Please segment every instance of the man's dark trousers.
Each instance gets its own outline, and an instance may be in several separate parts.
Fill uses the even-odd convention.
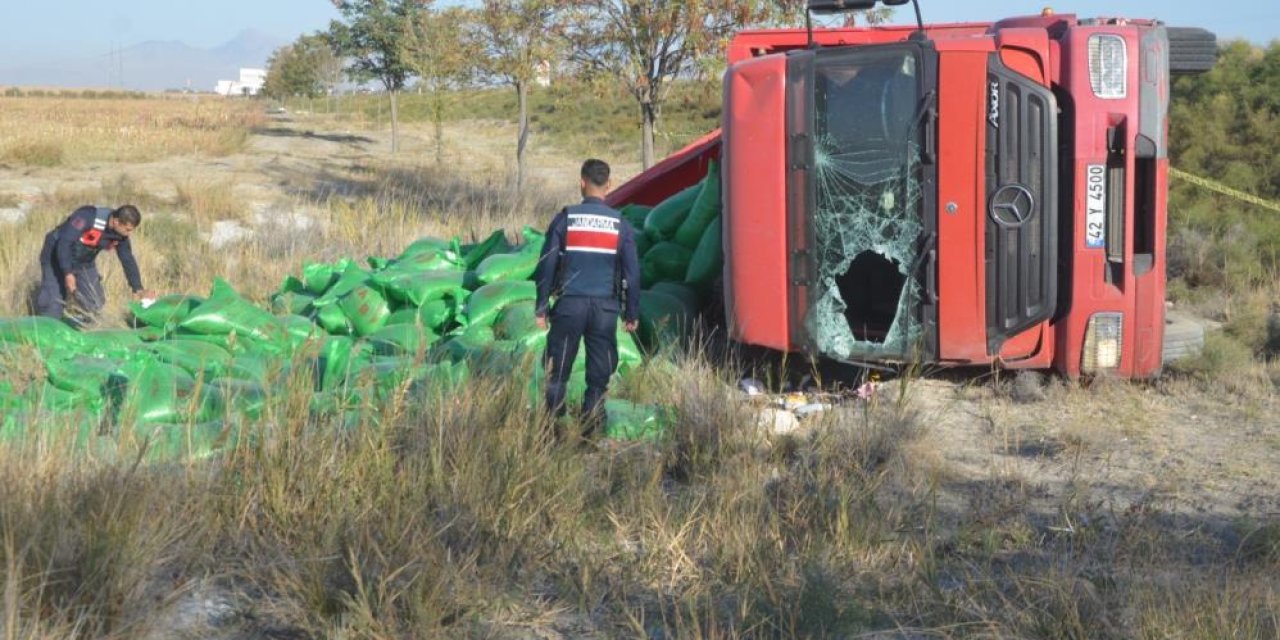
[[[65,307],[65,275],[57,267],[53,252],[55,241],[55,234],[51,232],[46,237],[40,256],[42,279],[36,298],[36,315],[62,319]],[[77,267],[73,272],[77,281],[77,288],[74,297],[79,309],[90,317],[74,319],[81,323],[91,322],[104,306],[105,296],[100,275],[93,262]]]
[[[616,334],[620,304],[618,300],[610,298],[567,296],[558,300],[551,311],[546,353],[547,375],[546,399],[548,407],[555,416],[562,416],[566,413],[565,400],[567,385],[581,340],[586,346],[586,392],[584,397],[583,410],[588,422],[583,436],[589,436],[603,416],[602,402],[610,379],[616,369],[618,361]]]

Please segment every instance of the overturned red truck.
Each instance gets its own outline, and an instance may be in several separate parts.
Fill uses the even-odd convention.
[[[851,362],[920,362],[941,365],[994,365],[1015,369],[1055,369],[1068,376],[1103,374],[1145,378],[1161,371],[1164,326],[1168,107],[1171,73],[1207,71],[1215,63],[1215,36],[1201,29],[1174,29],[1154,20],[1088,19],[1045,13],[995,22],[886,27],[744,31],[729,44],[721,127],[634,178],[611,194],[611,203],[654,204],[700,180],[713,160],[721,162],[724,264],[723,301],[729,336],[743,343]],[[871,8],[875,1],[811,0],[812,12]]]

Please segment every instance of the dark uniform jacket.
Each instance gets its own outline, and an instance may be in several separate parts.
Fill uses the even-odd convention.
[[[640,269],[635,240],[635,231],[621,215],[598,198],[588,197],[580,204],[568,207],[556,215],[548,229],[537,272],[537,314],[545,317],[550,297],[554,295],[625,299],[625,307],[622,311],[624,321],[636,321],[639,314]]]
[[[131,290],[137,292],[143,289],[140,272],[133,254],[129,238],[113,231],[100,222],[105,216],[100,217],[99,212],[110,214],[108,210],[87,205],[73,212],[68,219],[51,232],[53,243],[51,259],[53,266],[62,274],[75,273],[94,264],[99,253],[104,250],[116,252]]]

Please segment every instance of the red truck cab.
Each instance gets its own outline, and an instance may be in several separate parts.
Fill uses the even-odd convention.
[[[1093,19],[1047,14],[993,22],[906,27],[746,31],[729,44],[722,127],[615,190],[610,201],[653,204],[702,178],[709,160],[720,159],[724,209],[724,300],[730,335],[740,342],[852,362],[908,362],[1058,370],[1068,376],[1103,373],[1126,377],[1151,377],[1161,370],[1164,319],[1168,109],[1171,40],[1213,52],[1213,35],[1201,30],[1173,30],[1151,20]],[[1205,60],[1183,56],[1174,64],[1201,71]]]

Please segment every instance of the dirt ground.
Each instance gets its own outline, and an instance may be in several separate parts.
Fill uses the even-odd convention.
[[[962,512],[980,499],[968,487],[1008,486],[1017,495],[1016,506],[1034,513],[1045,525],[1067,531],[1100,512],[1138,509],[1151,504],[1185,519],[1187,525],[1223,533],[1242,519],[1280,518],[1280,420],[1274,371],[1249,384],[1205,384],[1189,378],[1172,377],[1153,383],[1096,382],[1087,386],[1051,378],[1026,400],[1008,375],[943,373],[910,381],[910,403],[924,429],[911,454],[932,468],[945,492],[940,500]],[[255,211],[297,207],[298,197],[343,194],[345,178],[356,168],[384,162],[390,146],[386,132],[346,130],[300,113],[276,117],[267,128],[254,135],[246,152],[225,158],[176,158],[145,164],[87,166],[0,172],[0,193],[16,193],[23,201],[0,212],[0,225],[17,223],[31,200],[59,189],[95,188],[103,181],[125,173],[142,189],[162,198],[173,198],[176,184],[192,179],[233,182],[235,193]],[[448,127],[445,152],[448,162],[478,176],[497,179],[508,173],[515,132],[507,123],[471,122]],[[534,178],[573,197],[578,160],[535,140],[530,163]],[[409,129],[403,140],[402,162],[428,164],[434,151],[429,129]],[[639,170],[635,164],[616,163],[616,185]],[[882,397],[891,397],[897,381],[882,388]]]

